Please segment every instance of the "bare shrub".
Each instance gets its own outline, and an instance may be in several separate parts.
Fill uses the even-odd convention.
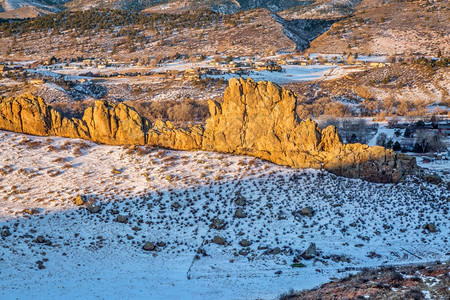
[[[93,101],[76,101],[78,102],[69,103],[65,102],[53,103],[51,107],[52,108],[60,113],[62,117],[69,118],[76,118],[81,119],[83,116],[84,112],[87,108],[95,106]]]
[[[151,101],[129,102],[125,103],[131,106],[142,116],[153,122],[157,120],[170,121],[174,123],[184,123],[188,122],[199,123],[203,123],[209,116],[209,110],[206,101],[198,101],[190,99],[186,99],[180,102],[178,101]]]

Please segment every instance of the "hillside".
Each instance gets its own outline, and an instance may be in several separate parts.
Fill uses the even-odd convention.
[[[442,55],[450,55],[450,37],[448,29],[449,17],[449,6],[448,1],[437,2],[423,1],[416,1],[412,2],[396,2],[371,9],[358,11],[353,15],[334,24],[331,29],[313,41],[308,52],[313,53],[350,53],[388,55],[413,53],[423,55],[431,55],[436,56],[440,48]]]
[[[35,18],[44,15],[54,13],[48,10],[32,6],[27,6],[19,8],[16,9],[3,12],[0,13],[0,19],[20,19]]]
[[[52,11],[59,10],[58,7],[69,0],[0,0],[0,12],[5,11],[10,11],[15,10],[20,8],[29,7],[39,9],[51,10]]]
[[[165,12],[178,13],[189,10],[208,9],[219,12],[226,13],[234,13],[240,10],[248,10],[258,8],[265,8],[275,12],[286,10],[300,6],[304,6],[308,2],[297,0],[202,0],[198,1],[188,0],[143,0],[139,1],[127,0],[111,0],[107,1],[99,0],[38,0],[34,1],[24,0],[0,0],[0,8],[6,11],[12,10],[26,6],[30,6],[40,8],[48,8],[59,9],[63,7],[73,10],[84,10],[94,8],[122,9],[136,11],[140,11],[147,9],[156,12]]]
[[[91,10],[84,12],[65,12],[52,16],[45,16],[32,20],[13,23],[3,23],[0,27],[1,34],[0,43],[8,46],[0,48],[0,55],[6,60],[14,58],[14,60],[41,60],[55,56],[59,58],[93,57],[120,60],[137,61],[154,59],[158,60],[179,55],[215,55],[250,56],[277,51],[294,51],[297,45],[284,34],[284,29],[267,10],[259,9],[232,15],[224,15],[207,11],[188,12],[175,15],[148,15],[119,11],[106,11]]]
[[[450,105],[450,71],[448,67],[432,68],[415,63],[407,64],[395,63],[390,66],[368,69],[362,72],[357,72],[333,80],[305,83],[290,83],[288,87],[303,96],[300,101],[299,114],[303,117],[315,116],[317,118],[323,115],[334,117],[364,116],[381,117],[396,115],[414,117],[422,116],[431,112],[437,114],[446,114]]]
[[[210,299],[214,298],[241,299],[273,299],[286,291],[310,288],[350,273],[352,269],[390,264],[425,263],[431,261],[449,259],[448,194],[445,184],[435,185],[414,178],[398,184],[379,184],[339,177],[320,170],[294,170],[252,158],[205,152],[181,152],[142,147],[117,147],[61,138],[36,137],[0,131],[0,179],[2,198],[0,205],[0,261],[1,265],[0,298],[127,298]],[[302,258],[302,253],[314,242],[317,251],[311,259]],[[94,204],[77,206],[74,201],[78,194]],[[432,232],[423,227],[432,222],[437,230]]]

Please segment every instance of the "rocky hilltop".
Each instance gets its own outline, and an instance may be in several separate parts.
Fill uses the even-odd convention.
[[[119,145],[129,144],[136,145],[150,145],[180,150],[203,150],[255,156],[282,165],[298,168],[325,169],[335,174],[353,178],[359,178],[377,182],[397,182],[416,167],[415,159],[407,155],[397,154],[392,150],[377,146],[373,147],[360,144],[343,144],[336,128],[332,125],[321,131],[316,122],[311,120],[301,121],[296,113],[297,97],[293,92],[269,82],[256,83],[250,79],[231,79],[222,104],[211,101],[209,105],[211,116],[207,121],[205,127],[199,125],[188,128],[177,128],[169,122],[158,121],[153,124],[148,120],[142,117],[132,108],[124,104],[115,104],[105,101],[96,101],[95,107],[86,109],[81,119],[71,119],[63,118],[60,113],[48,107],[41,98],[28,94],[11,98],[0,98],[0,129],[42,136],[53,135],[72,138],[81,138],[104,144]]]

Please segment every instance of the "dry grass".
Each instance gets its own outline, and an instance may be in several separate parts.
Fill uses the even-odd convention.
[[[354,15],[334,24],[330,30],[312,42],[308,53],[343,53],[356,52],[362,54],[382,54],[391,55],[400,53],[404,54],[420,52],[424,55],[436,55],[439,48],[444,55],[450,55],[450,39],[448,35],[448,1],[437,2],[425,1],[415,1],[413,2],[397,2],[367,10],[362,10]]]

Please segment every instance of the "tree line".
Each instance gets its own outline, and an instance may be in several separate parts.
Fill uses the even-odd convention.
[[[137,26],[142,29],[160,30],[169,31],[176,29],[193,28],[198,28],[198,29],[211,27],[221,22],[229,24],[234,23],[239,19],[240,15],[226,15],[206,9],[195,11],[176,14],[156,13],[148,14],[122,10],[91,9],[86,11],[64,11],[50,15],[44,15],[33,19],[6,21],[0,22],[0,32],[3,37],[8,37],[13,35],[30,33],[35,32],[51,32],[55,34],[70,30],[75,31],[79,35],[87,33],[106,31],[106,30],[113,31],[124,26]]]

